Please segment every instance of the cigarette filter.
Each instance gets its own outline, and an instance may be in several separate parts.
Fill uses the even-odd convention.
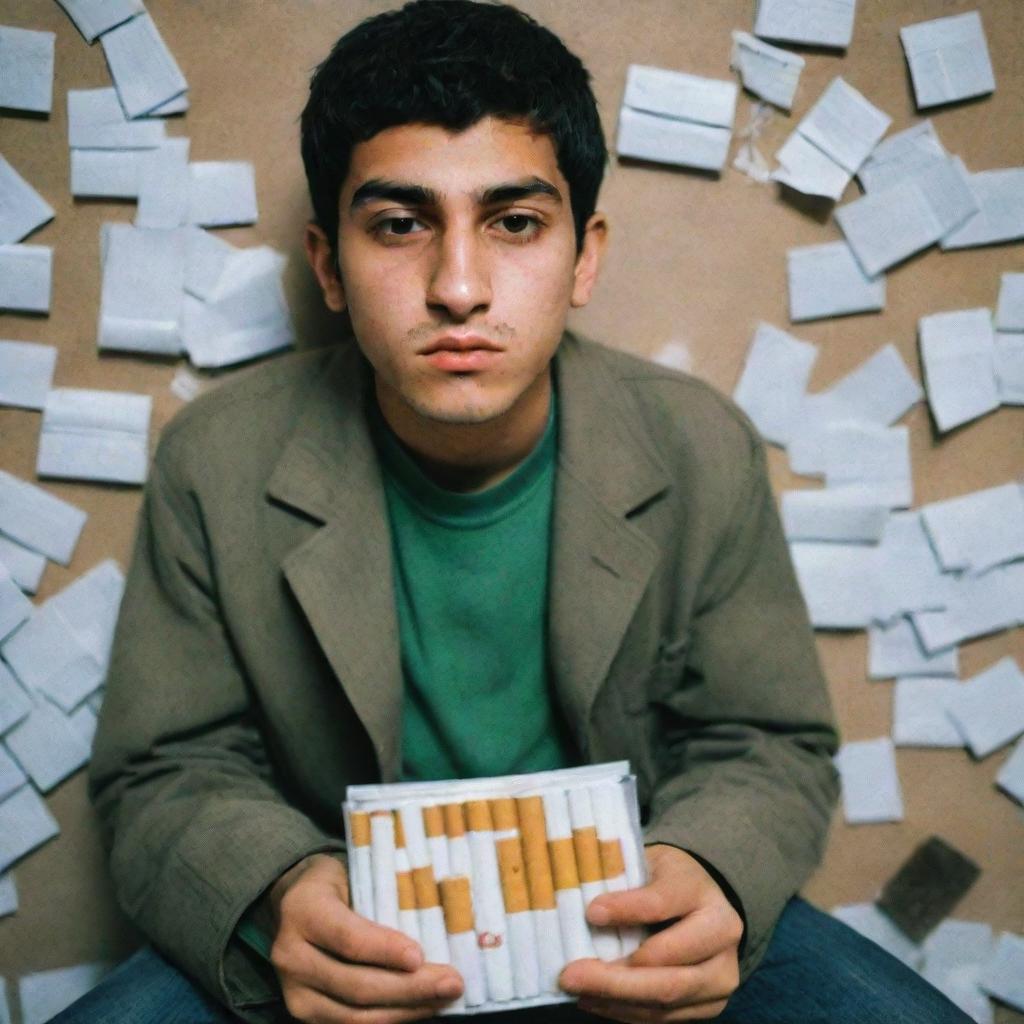
[[[467,876],[450,876],[439,883],[448,943],[452,958],[452,963],[461,974],[464,984],[463,998],[466,1006],[478,1006],[488,1001],[483,965],[476,939],[470,881]]]
[[[568,790],[568,798],[576,862],[585,909],[593,899],[607,891],[601,863],[596,824],[589,792],[585,786]],[[616,927],[601,927],[588,924],[596,954],[601,960],[612,961],[623,955]]]
[[[430,862],[433,866],[435,877],[439,881],[450,874],[448,862],[447,839],[445,833],[444,815],[440,806],[436,805],[429,805],[422,808],[423,821],[425,834],[430,851]]]
[[[555,892],[566,962],[596,955],[584,914],[583,894],[579,884],[567,797],[564,789],[544,791],[543,798]]]
[[[405,850],[409,860],[415,907],[418,920],[420,939],[426,960],[435,963],[451,963],[438,889],[431,864],[421,808],[417,805],[407,804],[399,808],[398,812],[405,841]]]

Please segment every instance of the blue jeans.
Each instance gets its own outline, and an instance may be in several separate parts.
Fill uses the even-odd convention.
[[[783,913],[761,964],[734,994],[723,1014],[715,1019],[722,1024],[971,1024],[970,1019],[913,971],[845,925],[798,898],[791,901]],[[227,1024],[238,1019],[213,1003],[179,972],[153,951],[144,948],[107,976],[99,986],[53,1020],[53,1024]],[[581,1012],[571,1003],[532,1010],[478,1015],[467,1018],[467,1024],[597,1024],[606,1020]]]

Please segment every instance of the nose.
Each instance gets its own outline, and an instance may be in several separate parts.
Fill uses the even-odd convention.
[[[465,321],[475,314],[488,311],[491,301],[490,269],[483,242],[469,226],[451,225],[439,236],[435,246],[426,295],[427,306],[434,312],[443,312],[453,320]]]

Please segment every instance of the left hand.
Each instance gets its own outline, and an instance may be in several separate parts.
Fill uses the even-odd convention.
[[[718,885],[696,859],[674,847],[656,844],[646,849],[650,880],[644,887],[598,896],[587,909],[587,920],[594,925],[670,924],[651,935],[629,957],[608,963],[593,958],[573,961],[562,972],[559,983],[566,992],[578,996],[581,1010],[623,1022],[667,1022],[709,1019],[721,1013],[739,981],[738,949],[743,932],[743,922]]]

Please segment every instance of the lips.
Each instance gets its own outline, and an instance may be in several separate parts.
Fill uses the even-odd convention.
[[[469,373],[487,369],[499,359],[504,349],[488,339],[477,335],[447,335],[432,342],[418,352],[435,370],[452,373]]]
[[[442,352],[463,353],[475,351],[481,351],[498,352],[502,351],[500,346],[484,337],[476,335],[447,335],[432,342],[424,348],[419,350],[418,354],[427,356]]]

